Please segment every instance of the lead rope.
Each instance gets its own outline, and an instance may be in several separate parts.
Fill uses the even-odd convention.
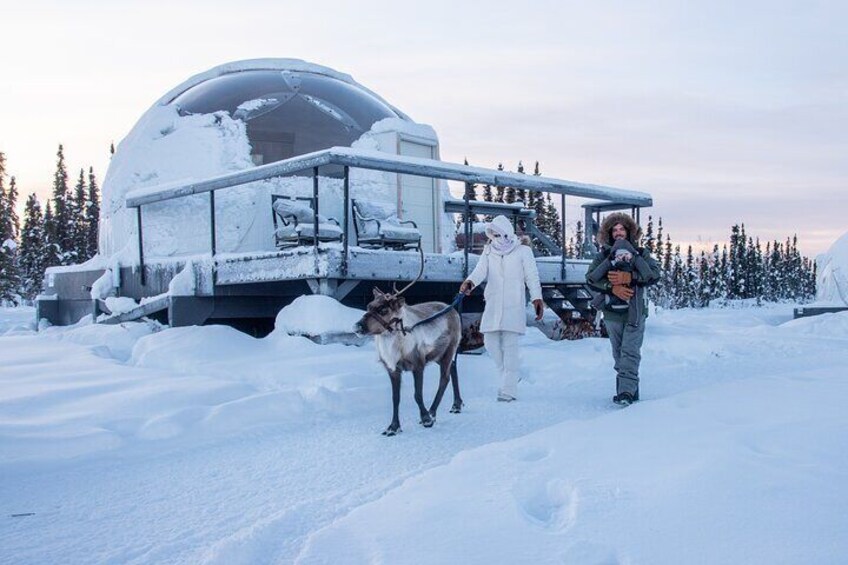
[[[410,332],[419,326],[432,321],[444,315],[451,310],[457,307],[461,316],[461,304],[466,294],[459,292],[454,298],[452,302],[443,309],[424,319],[417,322],[407,329],[403,327],[401,322],[401,331],[405,334]]]

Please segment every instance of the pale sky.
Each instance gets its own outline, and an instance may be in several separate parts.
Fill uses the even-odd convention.
[[[512,171],[520,159],[529,168],[538,159],[546,176],[644,191],[653,195],[655,207],[646,213],[663,217],[666,230],[678,243],[726,241],[731,224],[745,222],[749,234],[768,240],[798,233],[804,254],[824,252],[848,225],[848,2],[715,2],[431,1],[412,7],[400,1],[169,1],[165,2],[4,0],[0,27],[0,150],[7,155],[7,173],[16,176],[22,200],[33,190],[43,198],[49,195],[58,143],[63,143],[71,178],[92,164],[101,182],[107,172],[109,143],[118,143],[158,97],[187,78],[222,63],[251,58],[299,58],[346,72],[419,122],[434,126],[440,138],[442,159],[494,168],[499,161]]]

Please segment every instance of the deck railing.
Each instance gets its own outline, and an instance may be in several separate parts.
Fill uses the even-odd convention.
[[[343,166],[343,236],[342,275],[347,276],[349,251],[350,168],[358,168],[475,184],[487,184],[494,187],[508,187],[560,194],[562,211],[562,238],[565,243],[565,195],[594,199],[597,201],[584,205],[587,219],[601,211],[631,208],[636,218],[640,208],[653,205],[651,196],[646,193],[545,177],[470,166],[429,159],[395,155],[374,151],[355,150],[351,148],[335,147],[328,149],[195,182],[163,185],[132,190],[125,196],[126,207],[137,209],[139,256],[142,284],[145,285],[143,242],[143,223],[142,206],[209,192],[210,214],[210,248],[213,261],[213,277],[215,276],[214,263],[217,247],[215,221],[215,192],[222,189],[289,175],[311,170],[313,179],[314,219],[314,233],[318,235],[319,191],[320,167]],[[469,222],[472,213],[492,204],[469,201],[467,194],[462,201],[462,210],[457,210],[456,201],[445,202],[445,212],[464,212],[466,242],[470,242],[471,230]],[[464,277],[468,274],[468,245],[465,246]],[[587,221],[585,242],[592,239],[591,227]],[[563,279],[565,271],[565,250],[563,245],[561,260]],[[315,236],[314,245],[317,254],[319,241]]]

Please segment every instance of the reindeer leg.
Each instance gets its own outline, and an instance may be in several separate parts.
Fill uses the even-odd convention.
[[[382,433],[382,435],[389,436],[393,436],[402,431],[400,425],[398,412],[399,408],[401,381],[401,371],[397,370],[389,373],[392,389],[393,415],[391,423]]]
[[[413,369],[414,383],[414,397],[419,409],[421,417],[420,423],[425,427],[432,427],[435,421],[425,407],[423,400],[423,380],[424,372],[423,368],[424,367]]]
[[[451,358],[446,356],[439,361],[440,371],[440,380],[438,389],[431,406],[429,410],[430,416],[435,420],[438,407],[439,406],[450,379],[450,374]]]
[[[464,404],[461,398],[458,379],[458,372],[454,355],[451,360],[450,372],[453,391],[453,404],[450,410],[451,413],[460,413]]]

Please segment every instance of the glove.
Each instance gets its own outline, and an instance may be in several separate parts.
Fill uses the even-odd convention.
[[[542,319],[544,308],[544,302],[540,299],[533,300],[533,304],[536,316],[537,321]]]
[[[630,285],[632,281],[632,277],[631,273],[627,272],[617,271],[610,271],[608,274],[608,279],[612,285],[621,285],[626,286]]]
[[[466,295],[470,295],[475,285],[471,280],[465,280],[460,287],[459,292],[463,293]]]
[[[628,302],[634,295],[634,291],[630,288],[626,286],[620,285],[615,285],[612,289],[612,293],[617,297],[622,300]]]
[[[635,256],[637,253],[633,245],[626,239],[620,239],[615,241],[612,247],[612,255],[616,251],[620,249],[626,249]]]

